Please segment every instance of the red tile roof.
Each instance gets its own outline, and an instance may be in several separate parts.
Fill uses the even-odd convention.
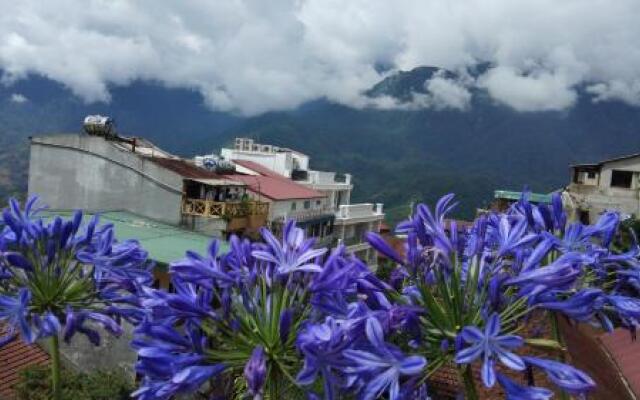
[[[30,345],[27,344],[18,337],[12,341],[0,348],[0,398],[5,399],[13,398],[12,386],[18,382],[20,371],[28,366],[37,365],[46,365],[49,361],[49,357],[47,353],[36,344]],[[0,337],[4,336],[7,330],[7,326],[0,322]]]
[[[233,160],[233,162],[251,170],[260,175],[243,175],[239,174],[225,175],[225,177],[245,183],[252,192],[258,193],[272,200],[305,199],[321,198],[327,195],[297,183],[286,177],[268,169],[252,161],[240,160]]]
[[[228,175],[228,178],[245,183],[251,191],[259,194],[273,200],[306,199],[321,198],[326,196],[322,193],[296,183],[285,178],[258,175],[256,176],[234,174],[236,175]]]

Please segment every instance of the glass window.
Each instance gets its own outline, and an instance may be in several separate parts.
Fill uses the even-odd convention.
[[[296,202],[292,202],[291,205],[291,209],[292,211],[296,210],[297,204],[296,206]]]
[[[304,207],[305,209],[309,209],[311,204],[309,200],[308,200],[304,202]]]
[[[631,188],[632,182],[633,172],[631,171],[613,170],[611,178],[611,187],[626,188]]]

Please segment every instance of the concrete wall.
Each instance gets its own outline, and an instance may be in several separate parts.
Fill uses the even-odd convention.
[[[192,215],[184,215],[182,221],[182,225],[186,228],[218,238],[224,237],[224,233],[227,228],[227,222],[221,218],[204,217]]]
[[[88,323],[86,324],[99,332],[101,340],[100,346],[95,346],[82,334],[75,334],[68,345],[62,339],[60,342],[60,349],[63,361],[66,366],[78,371],[83,372],[105,370],[120,370],[133,381],[135,377],[135,372],[134,368],[137,360],[137,353],[131,348],[130,344],[133,337],[133,326],[123,321],[122,325],[124,332],[120,337],[116,337],[107,332],[99,326]]]
[[[279,174],[289,177],[291,176],[293,161],[291,153],[285,152],[274,153],[237,151],[233,149],[222,148],[220,153],[223,158],[227,160],[240,160],[251,161],[256,163]]]
[[[640,157],[636,157],[638,158],[634,158],[617,161],[606,163],[602,166],[600,173],[600,181],[599,188],[604,189],[610,188],[612,170],[616,170],[631,171],[635,172],[632,182],[632,188],[637,190],[638,186],[638,173],[640,173]]]
[[[55,209],[116,210],[126,210],[147,217],[175,225],[180,223],[181,214],[180,210],[182,187],[182,177],[175,173],[160,167],[153,162],[130,152],[117,148],[110,142],[98,137],[83,135],[59,135],[55,136],[34,137],[31,142],[31,152],[29,178],[29,195],[38,194],[44,203]]]

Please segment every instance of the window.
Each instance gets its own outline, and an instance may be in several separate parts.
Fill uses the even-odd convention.
[[[318,208],[321,204],[321,200],[317,200],[316,202],[316,206],[318,206]]]
[[[294,211],[296,210],[296,202],[292,202],[291,205],[291,210]]]
[[[589,171],[587,174],[587,178],[590,179],[594,179],[596,178],[596,174],[595,171]]]
[[[305,209],[309,209],[311,205],[311,202],[308,200],[304,202],[304,207]]]
[[[631,188],[632,182],[633,172],[631,171],[613,170],[611,178],[611,187],[626,188]]]
[[[579,219],[582,224],[589,225],[590,221],[589,214],[589,212],[585,210],[579,210]]]

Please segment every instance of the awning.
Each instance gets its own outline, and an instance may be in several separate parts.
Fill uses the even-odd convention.
[[[243,186],[241,187],[247,186],[245,183],[237,181],[226,179],[200,179],[190,178],[192,179],[187,179],[189,180],[201,183],[206,185],[213,186]]]

